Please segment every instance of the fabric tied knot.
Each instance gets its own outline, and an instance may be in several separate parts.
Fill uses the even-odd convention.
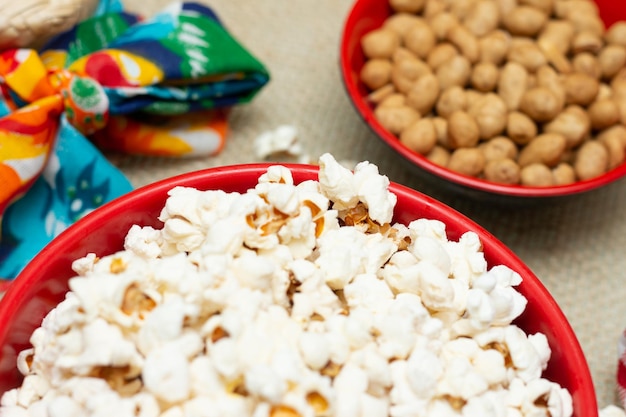
[[[68,71],[64,70],[55,74],[61,88],[60,91],[62,95],[65,114],[68,121],[79,131],[85,135],[92,135],[97,131],[105,127],[109,114],[109,101],[104,89],[97,81],[89,77],[83,77],[77,76]]]
[[[222,149],[227,130],[227,109],[250,101],[269,80],[269,73],[263,65],[231,36],[211,9],[196,3],[174,3],[149,20],[124,12],[118,0],[102,0],[95,15],[52,39],[41,49],[10,49],[0,52],[0,219],[2,223],[0,242],[0,278],[13,278],[31,257],[61,231],[86,213],[132,189],[131,183],[101,154],[101,150],[152,156],[186,157],[216,154]]]

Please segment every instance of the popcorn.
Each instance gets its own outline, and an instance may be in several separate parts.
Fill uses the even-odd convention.
[[[319,180],[294,184],[290,170],[280,165],[271,166],[248,192],[201,191],[183,187],[173,188],[160,214],[163,228],[131,226],[122,251],[100,258],[92,253],[72,263],[75,273],[65,300],[49,313],[30,338],[32,346],[19,354],[17,368],[25,376],[21,386],[5,393],[0,400],[1,417],[105,415],[151,417],[223,416],[280,417],[361,417],[466,416],[572,416],[572,397],[564,388],[542,377],[551,353],[545,334],[526,334],[513,323],[526,307],[526,299],[515,289],[522,277],[505,266],[488,267],[477,234],[468,231],[457,241],[449,240],[443,222],[419,218],[406,225],[391,223],[397,197],[388,191],[389,180],[374,165],[362,161],[351,172],[326,153],[320,159]]]
[[[294,126],[288,125],[282,125],[271,131],[265,132],[256,137],[254,141],[254,145],[255,153],[259,158],[264,159],[279,154],[284,154],[303,158],[307,158],[303,153],[303,149],[301,144],[298,140],[298,131]]]

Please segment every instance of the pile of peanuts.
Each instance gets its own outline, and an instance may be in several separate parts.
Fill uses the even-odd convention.
[[[368,96],[378,122],[408,148],[435,163],[460,173],[494,182],[538,187],[568,184],[597,177],[621,164],[625,160],[626,135],[626,22],[619,22],[606,29],[592,0],[388,0],[393,11],[381,27],[364,34],[361,44],[366,60],[359,77],[370,91]]]

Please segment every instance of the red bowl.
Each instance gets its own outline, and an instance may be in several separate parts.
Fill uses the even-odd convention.
[[[440,188],[479,199],[500,202],[520,202],[521,200],[544,201],[566,196],[576,195],[597,189],[626,176],[626,161],[616,168],[596,178],[562,186],[542,187],[529,187],[518,185],[507,185],[490,182],[481,179],[463,175],[431,162],[423,156],[411,150],[402,144],[397,137],[390,133],[375,119],[373,106],[367,101],[368,89],[360,80],[360,71],[366,61],[361,46],[361,38],[369,32],[381,26],[392,13],[388,0],[356,0],[345,21],[340,46],[340,66],[343,83],[351,101],[362,119],[379,138],[396,152],[413,168],[416,175]],[[619,20],[626,20],[626,3],[612,0],[596,0],[602,17],[607,27]]]
[[[162,224],[157,218],[166,200],[168,190],[179,184],[203,190],[220,189],[230,192],[244,192],[255,185],[259,176],[266,171],[268,163],[213,168],[181,175],[140,188],[107,204],[78,221],[45,247],[25,268],[9,287],[0,304],[0,393],[20,385],[21,377],[16,367],[17,352],[29,346],[29,336],[49,311],[62,300],[68,289],[68,279],[75,275],[71,269],[72,261],[94,251],[100,257],[122,249],[124,237],[132,224],[161,228]],[[390,188],[398,197],[393,221],[405,223],[417,218],[435,219],[445,223],[449,239],[456,240],[466,231],[475,231],[482,241],[487,262],[491,266],[504,264],[516,271],[524,278],[518,290],[528,298],[527,308],[517,322],[527,333],[541,332],[546,335],[552,349],[552,356],[544,376],[566,387],[573,396],[576,417],[597,417],[596,397],[589,369],[581,347],[567,319],[551,295],[536,276],[514,253],[487,231],[457,211],[417,191],[392,183]],[[317,180],[318,167],[286,164],[291,170],[296,184],[305,180]]]

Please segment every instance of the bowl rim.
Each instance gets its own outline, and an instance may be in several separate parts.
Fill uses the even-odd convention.
[[[344,21],[340,41],[339,62],[342,83],[349,97],[350,101],[360,117],[375,135],[407,162],[425,172],[461,187],[485,193],[513,197],[536,199],[542,199],[575,195],[588,192],[612,183],[626,176],[626,160],[616,167],[599,176],[570,184],[545,187],[500,184],[455,172],[429,161],[425,156],[411,150],[401,143],[398,138],[389,132],[377,121],[372,108],[367,102],[366,97],[362,95],[351,74],[354,72],[351,63],[351,58],[354,50],[360,43],[353,42],[352,34],[357,26],[361,15],[368,10],[368,5],[374,0],[355,0],[352,5]]]
[[[234,183],[247,189],[254,185],[269,166],[280,165],[290,169],[295,183],[318,178],[319,166],[289,163],[250,163],[213,167],[169,177],[138,188],[100,207],[77,221],[42,249],[13,281],[0,302],[0,317],[7,324],[16,318],[19,307],[26,303],[34,282],[41,281],[41,267],[62,252],[67,241],[73,242],[84,238],[86,231],[101,227],[110,217],[123,215],[129,208],[136,208],[146,201],[164,203],[169,190],[176,186],[188,186],[200,189],[223,189],[215,183]],[[548,290],[530,268],[506,245],[483,227],[455,209],[421,192],[390,180],[389,190],[399,197],[396,209],[403,210],[419,203],[420,218],[428,218],[443,221],[450,239],[457,239],[451,232],[460,235],[470,230],[478,235],[482,243],[486,259],[491,267],[496,263],[489,260],[497,257],[497,264],[507,265],[522,276],[527,295],[543,300],[540,308],[562,326],[558,331],[563,337],[557,344],[568,352],[578,368],[575,378],[582,385],[591,389],[576,393],[576,402],[594,407],[597,402],[589,367],[576,335],[563,311]],[[9,325],[0,327],[0,340],[6,340],[10,329]],[[405,219],[398,219],[394,211],[394,221],[408,221]]]

